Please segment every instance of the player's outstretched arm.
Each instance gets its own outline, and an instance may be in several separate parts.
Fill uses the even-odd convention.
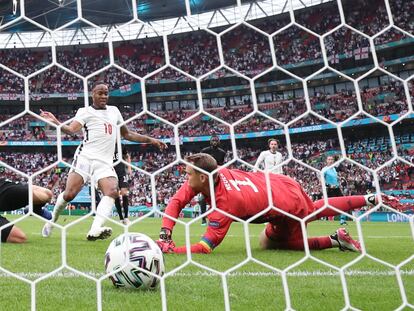
[[[191,245],[190,250],[191,253],[197,253],[210,254],[213,250],[216,247],[222,242],[228,231],[233,220],[217,212],[210,213],[209,224],[206,232],[203,236],[200,242]],[[187,252],[187,247],[185,246],[176,247],[174,243],[170,237],[170,240],[165,242],[158,240],[157,243],[161,249],[165,253],[170,253],[183,254]]]
[[[167,149],[167,145],[163,142],[157,139],[144,135],[139,134],[128,129],[124,124],[121,128],[121,136],[127,140],[135,142],[150,144],[155,146],[161,150]]]
[[[166,240],[161,239],[161,236],[167,232],[166,228],[162,228],[160,235],[160,239],[156,241],[156,242],[160,248],[163,253],[168,253],[185,254],[187,251],[187,247],[185,246],[176,247],[175,244],[171,238],[171,232],[168,233],[170,233],[169,238],[165,239]],[[202,239],[201,241],[192,245],[191,246],[191,253],[201,253],[208,254],[212,252],[213,248],[209,242],[205,241]]]
[[[62,125],[61,128],[62,132],[66,133],[67,134],[72,135],[80,131],[82,127],[82,124],[75,120],[68,125]],[[58,126],[62,124],[61,123],[51,112],[40,110],[40,116],[47,120],[48,121]]]

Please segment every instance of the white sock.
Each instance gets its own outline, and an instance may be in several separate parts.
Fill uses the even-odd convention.
[[[52,218],[51,220],[52,222],[56,222],[58,220],[60,213],[64,210],[68,203],[63,199],[64,193],[63,191],[58,197],[55,204],[52,214]]]
[[[102,227],[106,220],[104,216],[109,217],[111,214],[114,203],[115,200],[111,197],[107,196],[103,196],[100,202],[97,207],[96,215],[91,227],[91,231],[95,231]]]
[[[376,194],[374,193],[372,194],[364,195],[364,198],[366,202],[367,206],[372,206],[376,205]]]
[[[339,242],[331,237],[330,238],[332,246],[333,247],[339,247]]]

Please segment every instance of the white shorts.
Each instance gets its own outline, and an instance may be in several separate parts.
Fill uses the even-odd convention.
[[[96,184],[100,179],[108,177],[113,177],[117,178],[117,175],[113,166],[105,162],[98,160],[92,160],[80,155],[78,155],[73,162],[71,167],[70,172],[75,172],[83,177],[84,183],[88,182],[92,175]]]

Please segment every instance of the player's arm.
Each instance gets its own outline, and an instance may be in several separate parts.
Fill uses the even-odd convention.
[[[77,120],[73,120],[69,125],[64,124],[63,126],[62,124],[51,112],[40,110],[40,116],[52,123],[53,123],[58,126],[59,126],[61,125],[61,129],[65,134],[73,135],[81,130],[83,125],[78,121]]]
[[[206,232],[198,243],[192,244],[190,248],[191,253],[199,253],[208,254],[212,252],[222,241],[226,235],[229,229],[232,222],[232,219],[221,214],[222,213],[214,212],[209,215],[209,224]],[[171,253],[182,254],[187,252],[187,247],[185,246],[175,247],[174,243],[170,243],[169,245],[160,245],[162,251],[166,253]]]
[[[132,131],[131,132],[125,124],[121,128],[121,136],[127,140],[140,143],[150,144],[155,146],[161,150],[167,149],[167,145],[163,142],[157,139],[144,135],[142,135]]]
[[[167,215],[173,218],[177,219],[181,211],[187,204],[191,202],[192,199],[196,194],[188,184],[187,180],[180,188],[172,198],[169,202],[164,212]],[[160,234],[160,240],[165,241],[171,241],[171,237],[173,228],[175,224],[175,221],[165,216],[164,216],[162,220],[162,226]]]
[[[257,171],[260,167],[260,166],[264,159],[264,154],[265,153],[261,152],[254,166],[254,170]]]

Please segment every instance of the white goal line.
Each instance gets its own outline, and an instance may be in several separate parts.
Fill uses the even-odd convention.
[[[295,271],[286,273],[288,277],[316,277],[339,276],[339,272],[334,270],[325,271],[323,270],[308,271],[302,270],[304,271]],[[349,270],[345,271],[345,276],[370,276],[375,277],[394,276],[396,275],[395,271],[365,270]],[[280,274],[275,272],[252,272],[244,271],[242,272],[233,272],[227,275],[230,277],[271,277],[280,276]],[[175,277],[218,277],[219,275],[214,273],[197,271],[198,272],[178,272],[168,277],[168,278]],[[63,278],[77,278],[84,277],[79,274],[67,271],[69,272],[60,272],[49,277],[50,279]],[[17,276],[32,280],[45,276],[47,273],[40,273],[24,272],[22,273],[16,273]],[[414,276],[414,270],[400,270],[400,275],[410,276]],[[103,273],[91,272],[87,272],[88,275],[95,278],[100,278]],[[0,273],[0,278],[13,278],[10,274],[4,273]]]

